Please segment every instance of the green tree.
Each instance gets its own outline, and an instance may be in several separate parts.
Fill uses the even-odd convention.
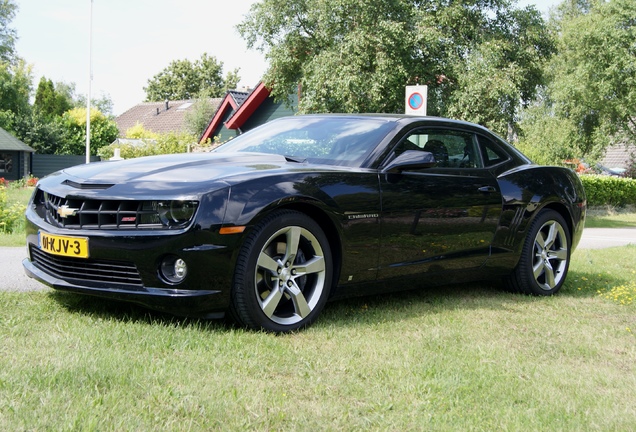
[[[239,80],[238,69],[229,72],[224,80],[222,74],[224,65],[214,57],[204,53],[201,58],[193,62],[187,59],[173,61],[163,70],[148,81],[148,86],[144,87],[147,101],[180,100],[192,99],[204,92],[211,97],[222,97],[228,89],[235,88]]]
[[[554,41],[540,14],[533,7],[520,10],[507,10],[503,8],[491,24],[492,28],[480,35],[470,35],[476,43],[461,47],[465,54],[449,56],[455,82],[450,84],[455,87],[447,96],[447,105],[442,115],[472,121],[486,126],[511,139],[516,131],[521,108],[534,100],[538,87],[545,84],[544,65],[555,50]]]
[[[529,102],[533,97],[537,85],[543,82],[542,62],[553,53],[553,42],[543,20],[534,8],[514,9],[508,0],[431,0],[427,2],[416,0],[325,0],[317,3],[304,0],[269,0],[255,4],[238,28],[250,47],[263,51],[270,65],[263,80],[278,100],[284,100],[300,84],[302,88],[299,110],[306,112],[404,112],[404,86],[410,84],[427,84],[429,88],[429,113],[436,115],[450,115],[483,123],[505,133],[509,124],[514,122],[521,102]]]
[[[75,108],[64,113],[61,119],[61,124],[64,131],[64,137],[60,144],[56,149],[56,154],[78,155],[85,154],[86,134],[86,108]],[[118,129],[116,123],[96,109],[91,109],[90,119],[91,123],[90,133],[91,155],[97,155],[99,148],[110,144],[118,137]]]
[[[91,107],[98,109],[99,111],[108,116],[113,116],[113,102],[109,94],[101,93],[99,97],[91,97]],[[86,96],[82,94],[75,97],[75,101],[74,106],[78,108],[82,107],[86,107]]]
[[[515,145],[519,149],[536,163],[546,165],[562,165],[565,160],[573,159],[579,155],[576,145],[576,140],[571,139],[576,133],[574,125],[569,120],[555,116],[553,110],[541,100],[528,107],[523,111],[520,123],[521,135]]]
[[[54,88],[57,95],[61,95],[70,103],[70,107],[67,109],[74,108],[86,108],[86,95],[82,94],[76,95],[76,84],[72,82],[71,83],[61,82],[56,82]],[[109,94],[105,93],[101,93],[99,97],[92,96],[91,101],[91,107],[97,109],[107,116],[113,116],[113,102]]]
[[[636,3],[632,0],[619,0],[580,2],[568,0],[561,5],[558,21],[558,47],[559,55],[554,57],[550,67],[554,74],[552,83],[549,88],[551,101],[556,115],[571,122],[573,127],[572,141],[577,143],[578,156],[599,156],[615,134],[624,134],[636,142]]]
[[[10,24],[17,12],[18,7],[12,0],[0,0],[0,61],[10,63],[15,60],[15,41],[17,37],[15,29],[10,28]]]
[[[204,132],[216,110],[216,106],[211,103],[211,99],[206,96],[196,98],[191,109],[184,115],[184,121],[187,131],[193,135],[200,137]]]
[[[20,140],[34,149],[40,154],[55,154],[58,146],[64,139],[65,132],[59,119],[54,120],[35,111],[35,109],[28,112],[16,115],[12,115],[12,119],[11,124],[8,129]]]
[[[14,64],[0,63],[0,111],[9,111],[16,114],[30,111],[29,97],[31,93],[32,77],[32,67],[19,58]]]
[[[537,162],[555,164],[562,163],[564,159],[585,158],[591,162],[601,157],[606,146],[618,138],[626,136],[632,142],[636,141],[636,51],[634,43],[636,39],[636,4],[631,0],[564,0],[550,19],[556,37],[558,53],[545,66],[547,73],[547,84],[542,91],[542,96],[522,116],[519,147]]]
[[[47,117],[55,117],[60,116],[65,112],[72,108],[74,102],[69,97],[69,95],[57,91],[55,86],[51,80],[44,77],[42,77],[37,88],[33,107],[36,111]]]

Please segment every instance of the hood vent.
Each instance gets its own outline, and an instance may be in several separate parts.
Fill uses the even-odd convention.
[[[104,190],[114,186],[114,184],[96,183],[80,183],[69,180],[64,180],[63,184],[77,189],[86,190]]]

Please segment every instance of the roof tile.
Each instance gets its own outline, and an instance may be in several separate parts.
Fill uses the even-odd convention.
[[[144,129],[157,133],[178,132],[182,132],[187,131],[184,122],[186,113],[193,109],[195,100],[180,100],[181,101],[146,102],[136,105],[114,119],[118,127],[120,137],[125,137],[127,130],[139,123],[143,125]],[[222,100],[221,98],[210,98],[210,103],[214,109],[217,109]]]
[[[11,134],[4,130],[5,129],[0,128],[0,150],[14,151],[18,151],[35,152],[35,150],[21,141]]]
[[[636,157],[636,146],[624,143],[620,143],[607,148],[605,155],[601,163],[608,168],[623,168],[627,169],[632,162],[635,155]]]

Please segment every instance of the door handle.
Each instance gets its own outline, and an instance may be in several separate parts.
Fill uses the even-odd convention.
[[[496,189],[492,186],[483,186],[478,188],[478,191],[485,193],[497,192],[496,191]]]

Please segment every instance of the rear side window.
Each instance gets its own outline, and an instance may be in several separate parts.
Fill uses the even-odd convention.
[[[490,167],[505,161],[509,160],[510,156],[499,147],[491,140],[483,136],[478,136],[478,139],[481,149],[482,156],[485,167]]]

